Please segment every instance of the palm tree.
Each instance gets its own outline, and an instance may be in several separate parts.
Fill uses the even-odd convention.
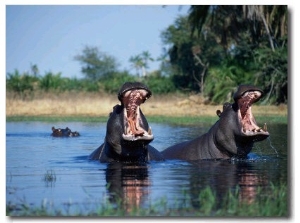
[[[270,46],[273,52],[275,51],[274,41],[278,38],[282,37],[287,34],[287,17],[288,15],[287,6],[282,6],[276,5],[272,6],[266,5],[267,6],[261,5],[251,5],[247,6],[243,6],[243,12],[245,17],[252,21],[258,20],[259,21],[263,22],[264,27],[270,43]]]
[[[38,77],[37,76],[39,72],[38,66],[35,64],[34,64],[29,67],[31,67],[31,71],[34,77]]]
[[[140,54],[135,56],[130,57],[129,62],[131,62],[133,67],[136,69],[137,73],[137,74],[140,78],[141,76],[144,77],[147,75],[146,70],[147,67],[148,69],[148,63],[149,61],[153,61],[153,59],[148,51],[144,51]]]
[[[193,5],[190,7],[188,19],[192,27],[192,35],[196,30],[199,35],[203,34],[205,30],[212,30],[218,34],[220,43],[227,49],[231,46],[231,42],[238,42],[240,38],[240,33],[250,28],[251,34],[251,40],[253,43],[258,41],[264,34],[268,37],[272,51],[276,48],[274,42],[287,34],[287,17],[288,15],[287,6],[281,5],[245,5],[243,6],[231,5],[197,6]]]
[[[131,56],[129,60],[130,63],[132,63],[132,67],[136,69],[137,75],[139,77],[143,76],[142,75],[140,71],[145,66],[143,60],[140,55],[135,55],[137,56]]]
[[[148,65],[149,60],[150,61],[153,61],[153,57],[152,59],[150,52],[149,54],[149,51],[143,51],[141,54],[141,55],[143,62],[144,67],[143,65],[142,67],[142,76],[145,77],[147,75],[146,70],[146,68],[150,67]]]

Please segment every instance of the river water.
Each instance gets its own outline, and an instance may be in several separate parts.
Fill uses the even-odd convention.
[[[88,155],[96,149],[104,140],[106,128],[106,123],[70,122],[66,123],[32,122],[6,122],[6,205],[25,204],[32,208],[44,206],[67,211],[71,215],[73,211],[85,212],[98,208],[108,200],[113,203],[120,198],[127,201],[124,207],[129,210],[136,206],[147,207],[164,199],[168,207],[178,207],[178,205],[197,207],[199,201],[193,198],[198,196],[199,192],[209,185],[220,198],[229,190],[239,187],[239,198],[247,202],[254,201],[259,187],[267,190],[271,183],[276,185],[288,182],[288,146],[287,125],[274,123],[268,124],[269,139],[256,143],[247,160],[185,162],[176,160],[160,162],[150,162],[142,166],[135,166],[118,164],[106,164],[88,160]],[[151,123],[155,140],[150,144],[160,151],[176,143],[194,138],[206,132],[210,126],[183,126]],[[50,136],[52,126],[63,128],[68,127],[73,131],[78,131],[81,135],[80,137],[66,138],[55,138]],[[187,197],[192,198],[186,202]]]

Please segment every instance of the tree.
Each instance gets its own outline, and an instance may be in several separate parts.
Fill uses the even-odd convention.
[[[31,65],[30,66],[32,75],[35,77],[37,77],[39,73],[39,70],[37,65],[35,64]]]
[[[148,74],[147,73],[146,69],[149,67],[148,64],[149,61],[153,61],[153,59],[150,54],[149,51],[143,51],[142,53],[134,56],[130,57],[129,61],[136,70],[138,78],[139,77],[144,77]]]
[[[97,47],[94,47],[86,46],[83,50],[82,54],[78,55],[77,55],[73,58],[78,61],[82,64],[81,72],[84,74],[86,78],[92,80],[92,81],[96,81],[102,78],[104,78],[108,76],[117,71],[117,69],[119,65],[114,57],[110,56],[105,53],[100,51]]]
[[[147,71],[145,70],[149,68],[149,64],[148,63],[149,61],[153,61],[154,59],[152,58],[150,53],[148,52],[150,51],[143,51],[141,55],[142,59],[144,63],[143,62],[144,66],[142,68],[143,72],[142,74],[144,78],[147,74]]]
[[[223,50],[219,47],[214,38],[210,38],[211,33],[206,33],[205,35],[197,36],[193,34],[191,36],[192,29],[186,16],[181,16],[176,19],[174,24],[169,26],[168,28],[161,33],[161,36],[163,43],[169,46],[168,52],[172,68],[173,80],[177,88],[202,92],[204,87],[205,75],[209,66],[212,66],[217,64],[224,59],[224,55]]]
[[[177,18],[173,25],[169,26],[162,34],[163,42],[169,46],[169,55],[174,73],[174,80],[178,87],[184,88],[190,90],[197,90],[203,92],[207,95],[211,95],[211,98],[217,98],[218,103],[227,98],[227,93],[222,90],[227,89],[231,91],[232,87],[246,82],[260,86],[267,94],[268,103],[287,103],[287,6],[277,5],[259,6],[225,5],[201,6],[192,5],[188,16]],[[224,97],[214,97],[220,93],[220,88]]]
[[[129,58],[129,62],[132,63],[132,67],[136,69],[137,76],[140,77],[142,76],[142,69],[145,65],[143,60],[140,55],[135,55],[137,56],[132,56]]]
[[[159,69],[162,75],[165,76],[171,76],[169,75],[173,72],[171,72],[171,65],[168,53],[168,51],[164,46],[162,54],[155,60],[160,62],[160,69]]]

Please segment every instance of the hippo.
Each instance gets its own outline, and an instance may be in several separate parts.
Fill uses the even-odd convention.
[[[208,132],[192,140],[183,142],[169,147],[161,152],[165,159],[175,159],[191,161],[193,160],[210,159],[230,159],[234,157],[243,159],[247,157],[247,155],[252,149],[254,142],[261,141],[267,138],[269,135],[266,124],[261,129],[257,124],[251,110],[251,105],[259,100],[263,95],[263,91],[257,87],[250,85],[240,85],[235,93],[233,97],[234,103],[231,104],[227,102],[223,105],[223,111],[217,111],[217,115],[219,116],[219,120],[210,128]]]
[[[52,133],[51,136],[56,137],[76,137],[81,135],[77,132],[78,131],[73,132],[67,127],[64,129],[58,128],[56,129],[53,125],[52,129]]]
[[[162,154],[149,144],[154,138],[151,128],[149,126],[147,121],[140,108],[141,104],[151,97],[152,93],[147,86],[139,82],[126,82],[121,87],[118,93],[118,98],[121,103],[114,106],[107,122],[106,133],[104,143],[88,156],[90,160],[98,160],[101,162],[111,162],[115,161],[122,162],[146,162],[152,160],[158,161],[163,160]]]

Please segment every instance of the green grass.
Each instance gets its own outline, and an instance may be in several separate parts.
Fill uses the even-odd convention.
[[[163,198],[153,203],[148,207],[138,207],[134,208],[129,211],[124,208],[121,200],[113,204],[107,200],[97,207],[92,212],[90,209],[82,210],[73,206],[77,204],[68,203],[64,209],[56,209],[53,204],[42,201],[40,207],[32,207],[24,201],[18,204],[14,204],[10,203],[6,205],[6,216],[71,216],[106,217],[152,217],[156,216],[165,217],[179,216],[184,217],[237,217],[286,217],[284,218],[290,217],[288,197],[288,188],[286,184],[276,185],[271,184],[268,192],[259,188],[258,193],[255,200],[251,204],[240,201],[239,194],[239,187],[232,191],[229,191],[221,202],[210,187],[207,187],[200,191],[198,198],[199,207],[191,207],[191,199],[188,195],[182,203],[178,202],[177,206],[170,208],[168,204],[167,199]]]
[[[91,116],[7,116],[6,119],[7,122],[30,121],[54,122],[107,122],[109,116],[97,116],[99,117]],[[193,116],[183,116],[179,117],[163,116],[147,116],[148,123],[162,123],[178,125],[192,125],[207,124],[211,124],[215,123],[218,119],[218,117],[206,116],[199,117]],[[256,116],[257,122],[261,125],[264,123],[274,123],[287,124],[289,119],[285,116],[279,116],[273,115],[275,116]]]

